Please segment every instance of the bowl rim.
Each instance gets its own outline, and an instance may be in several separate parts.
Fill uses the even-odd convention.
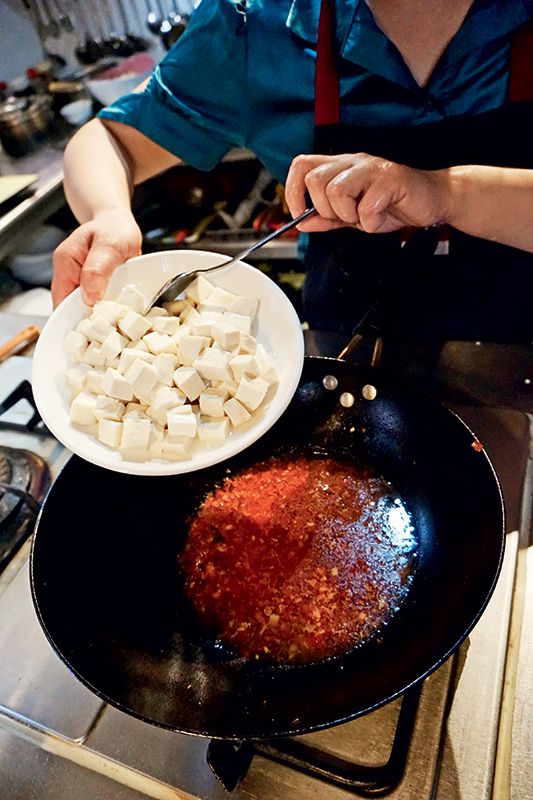
[[[116,472],[146,476],[159,476],[180,474],[204,469],[227,460],[252,444],[268,431],[282,415],[297,390],[304,364],[304,335],[296,310],[283,290],[265,274],[248,264],[238,261],[225,272],[241,270],[257,275],[260,282],[265,281],[271,294],[282,303],[286,313],[286,322],[292,323],[291,330],[294,334],[292,361],[286,363],[282,392],[279,383],[273,397],[262,415],[253,426],[228,438],[224,444],[217,447],[200,447],[191,459],[176,461],[155,460],[135,461],[124,459],[119,451],[108,448],[92,435],[77,428],[71,423],[68,415],[69,407],[64,396],[65,375],[63,371],[63,393],[54,382],[58,374],[49,375],[50,354],[49,343],[57,338],[59,329],[66,315],[78,312],[77,320],[89,309],[83,302],[80,288],[75,289],[54,311],[43,328],[35,348],[32,367],[32,381],[36,406],[44,422],[51,432],[68,450],[96,465]],[[198,250],[193,251],[183,249],[144,254],[128,260],[117,269],[123,270],[155,256],[182,253],[189,255],[193,252],[212,259],[228,257],[222,254]],[[71,365],[65,355],[65,371]],[[105,294],[105,299],[113,299],[112,295]],[[121,275],[115,271],[115,280]],[[185,263],[181,272],[188,268]]]

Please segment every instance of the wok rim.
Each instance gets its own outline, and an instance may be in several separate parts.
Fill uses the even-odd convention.
[[[38,537],[49,496],[53,494],[56,483],[73,459],[85,464],[83,459],[75,455],[66,462],[46,494],[36,520],[29,558],[31,594],[37,617],[45,635],[55,653],[79,681],[96,696],[112,707],[150,725],[176,733],[222,741],[267,741],[313,733],[347,723],[381,708],[404,694],[411,688],[426,679],[447,661],[464,642],[477,624],[489,604],[501,574],[506,545],[506,513],[501,484],[488,453],[484,448],[480,455],[491,473],[497,493],[500,518],[498,525],[500,532],[498,539],[498,557],[490,584],[484,591],[483,601],[464,630],[437,660],[415,677],[381,699],[346,715],[309,725],[298,724],[286,729],[266,732],[254,731],[244,734],[233,734],[201,730],[182,725],[177,726],[157,720],[130,707],[125,703],[117,700],[91,683],[70,660],[56,642],[43,615],[36,587],[37,581],[35,573],[35,551],[38,546]],[[395,385],[401,385],[413,391],[413,387],[408,382],[389,375],[380,367],[369,367],[329,356],[305,356],[305,361],[339,365],[349,369],[375,370]],[[417,393],[443,409],[476,441],[477,436],[459,414],[437,398],[423,390],[416,389]],[[293,665],[299,671],[311,665],[304,665]],[[496,553],[496,538],[494,538],[494,550]]]

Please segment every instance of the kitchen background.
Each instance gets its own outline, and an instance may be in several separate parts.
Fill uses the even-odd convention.
[[[183,31],[194,8],[194,0],[111,0],[107,2],[42,0],[8,0],[0,36],[0,146],[1,219],[0,224],[0,302],[5,310],[48,311],[53,249],[76,225],[63,200],[61,159],[64,146],[76,128],[94,115],[100,107],[130,90],[145,77]],[[246,151],[235,150],[209,175],[198,173],[183,165],[137,189],[133,203],[144,234],[144,251],[182,247],[196,247],[232,255],[288,219],[281,188],[267,171]],[[290,232],[255,256],[255,262],[284,288],[299,310],[299,292],[303,278],[297,252],[297,233]]]
[[[507,510],[507,546],[502,575],[488,608],[463,646],[415,692],[353,722],[297,739],[318,751],[321,764],[295,763],[285,754],[259,748],[233,796],[242,800],[338,800],[379,794],[397,800],[533,800],[533,549],[531,545],[531,430],[533,363],[530,348],[447,342],[435,366],[416,372],[416,353],[395,351],[396,369],[421,380],[460,413],[487,447],[502,483]],[[31,347],[0,361],[0,800],[125,800],[228,797],[206,762],[206,756],[226,766],[231,780],[243,765],[207,741],[152,727],[107,705],[80,684],[53,652],[38,624],[29,593],[28,555],[35,510],[24,498],[28,492],[39,502],[69,455],[39,422],[31,406]],[[181,32],[193,7],[188,0],[0,0],[0,347],[27,327],[42,326],[51,310],[50,287],[53,248],[76,226],[62,192],[62,153],[70,135],[105,103],[137,84]],[[189,246],[231,254],[287,219],[281,189],[250,153],[236,150],[208,176],[180,166],[138,188],[133,202],[143,231],[145,251]],[[299,310],[302,270],[294,235],[270,243],[253,262],[279,282]],[[316,339],[307,331],[307,352],[336,355],[341,345],[334,336]],[[6,491],[10,483],[19,494]]]

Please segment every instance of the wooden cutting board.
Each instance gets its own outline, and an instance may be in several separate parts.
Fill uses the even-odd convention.
[[[35,182],[38,176],[35,174],[27,174],[23,175],[16,175],[0,176],[0,204],[11,198]]]

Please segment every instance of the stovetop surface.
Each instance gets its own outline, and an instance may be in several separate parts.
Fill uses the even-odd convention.
[[[420,353],[417,358],[401,347],[384,349],[381,366],[440,398],[461,416],[484,444],[501,483],[506,506],[508,535],[504,567],[494,595],[481,619],[459,651],[423,684],[419,713],[402,782],[388,797],[399,800],[488,800],[492,796],[494,764],[519,541],[518,528],[524,537],[524,497],[530,449],[529,414],[533,408],[528,374],[533,374],[533,359],[531,349],[471,343],[448,343],[436,354]],[[202,798],[218,800],[228,796],[205,765],[207,741],[152,727],[102,703],[70,674],[52,651],[37,623],[30,598],[26,548],[22,548],[7,580],[0,579],[0,662],[10,667],[0,672],[0,736],[6,745],[0,752],[0,795],[25,800],[98,800],[110,797]],[[356,721],[298,739],[344,758],[354,758],[370,765],[383,762],[389,752],[400,704],[400,699]],[[268,798],[339,800],[350,795],[345,789],[325,783],[261,757],[256,757],[246,778],[232,796],[240,800]],[[41,450],[53,461],[53,475],[69,455],[47,435],[0,429],[0,445],[19,441],[21,446]],[[339,337],[306,333],[307,354],[337,355],[346,343]],[[23,740],[27,771],[14,764],[15,742]],[[526,709],[520,718],[518,751],[524,752],[528,717]],[[516,799],[526,800],[527,772],[515,779]],[[31,359],[20,359],[20,363],[10,372],[30,373]],[[533,679],[527,684],[527,669],[522,669],[517,684],[523,695]],[[7,387],[0,364],[0,402]],[[533,651],[530,635],[525,644]]]

